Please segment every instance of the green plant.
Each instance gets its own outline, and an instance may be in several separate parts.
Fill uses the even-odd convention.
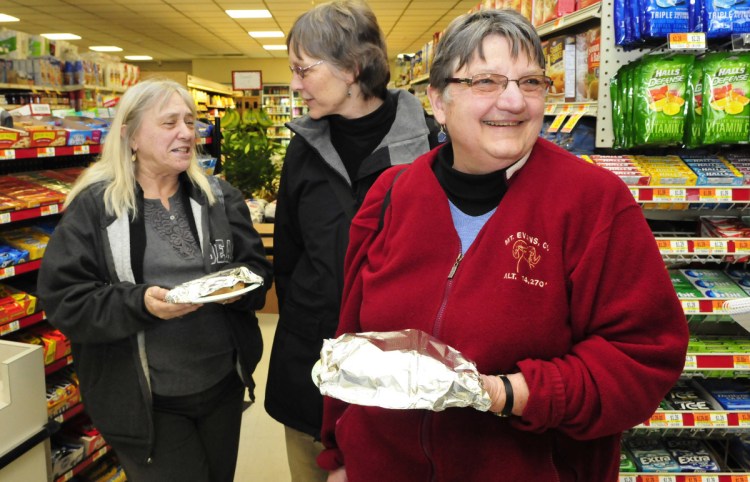
[[[269,201],[274,199],[278,188],[278,180],[284,148],[281,144],[269,138],[265,130],[273,124],[263,109],[253,110],[244,110],[241,115],[236,109],[228,109],[222,119],[221,126],[223,134],[222,144],[223,170],[227,181],[237,188],[248,198],[261,198]]]

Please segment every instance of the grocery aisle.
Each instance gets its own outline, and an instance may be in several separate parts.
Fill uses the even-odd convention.
[[[239,454],[235,478],[235,482],[290,482],[290,475],[286,459],[283,426],[271,418],[266,412],[263,405],[270,350],[278,318],[277,314],[265,314],[259,313],[258,316],[264,342],[264,354],[253,376],[256,382],[256,402],[244,411],[243,416]]]

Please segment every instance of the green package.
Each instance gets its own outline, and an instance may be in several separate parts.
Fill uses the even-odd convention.
[[[621,74],[618,72],[610,80],[611,113],[613,138],[614,138],[613,145],[614,148],[621,148],[625,147],[621,128],[622,122],[618,122],[617,119],[623,119],[623,112],[621,102],[620,88],[621,82],[619,78]]]
[[[704,144],[729,144],[748,143],[750,135],[750,68],[750,54],[737,54],[717,53],[708,55],[704,62],[703,87],[703,136]]]
[[[703,145],[703,74],[704,70],[703,63],[703,59],[696,59],[693,66],[691,73],[688,79],[687,106],[684,144],[688,147],[697,147]]]
[[[638,146],[649,145],[669,146],[683,144],[686,108],[687,83],[694,61],[694,56],[687,54],[676,54],[669,56],[649,56],[645,57],[636,73],[633,101],[634,107],[634,144]]]

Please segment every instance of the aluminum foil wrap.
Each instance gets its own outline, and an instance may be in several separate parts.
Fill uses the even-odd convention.
[[[198,302],[202,298],[209,296],[218,289],[231,287],[240,282],[244,283],[245,287],[252,286],[256,288],[263,285],[263,278],[252,272],[246,267],[235,268],[218,271],[194,280],[183,283],[170,290],[165,297],[165,301],[171,303],[191,303]]]
[[[475,364],[453,348],[422,331],[408,329],[394,332],[368,332],[342,335],[335,339],[324,340],[321,355],[312,372],[313,379],[322,394],[354,404],[394,409],[423,409],[438,411],[451,407],[472,407],[486,412],[492,403],[488,394],[483,388]]]

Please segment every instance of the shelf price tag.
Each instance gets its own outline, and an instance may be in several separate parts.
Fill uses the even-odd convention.
[[[692,32],[688,33],[671,33],[669,36],[669,49],[706,49],[706,35],[702,32]]]
[[[57,204],[54,204],[50,205],[45,205],[40,207],[40,215],[42,216],[46,216],[55,214],[59,213],[59,205]]]
[[[745,428],[750,427],[750,413],[746,412],[743,412],[738,414],[738,426],[741,427]]]
[[[726,240],[712,239],[709,243],[709,250],[711,254],[722,254],[728,252],[728,241]]]
[[[6,224],[11,222],[12,221],[11,216],[11,214],[6,212],[7,213],[0,213],[0,224]]]
[[[554,133],[558,132],[569,112],[569,105],[562,105],[562,110],[555,118],[548,128],[548,133]]]
[[[637,201],[639,200],[639,196],[640,190],[636,188],[632,188],[631,186],[630,191],[632,196],[633,194],[634,199]]]
[[[17,158],[16,157],[15,153],[16,154],[14,149],[3,149],[5,150],[0,150],[0,159],[5,160],[9,160]]]
[[[37,157],[54,157],[55,155],[55,148],[53,147],[44,147],[42,148],[38,148],[36,149],[37,153]]]
[[[710,475],[687,475],[683,478],[685,482],[719,482],[719,477]]]
[[[15,276],[15,267],[13,266],[12,266],[0,269],[0,279],[6,278],[10,277]]]
[[[668,428],[673,427],[682,427],[683,425],[682,415],[678,413],[666,413],[658,412],[653,414],[649,420],[649,426],[656,427]]]
[[[750,368],[750,356],[746,355],[733,355],[734,369],[741,369],[745,370]]]
[[[690,354],[686,355],[685,368],[688,369],[697,369],[697,356],[695,355],[688,355]]]
[[[620,475],[619,478],[619,482],[637,482],[637,476],[633,475]]]
[[[19,330],[20,328],[20,321],[16,320],[0,327],[0,336],[3,336],[9,333],[11,333]]]
[[[653,201],[672,202],[680,201],[685,202],[686,201],[687,193],[685,189],[675,188],[656,188],[653,192]]]
[[[735,253],[741,254],[745,254],[750,253],[750,240],[744,239],[746,240],[741,240],[737,239],[739,240],[734,240],[735,249]]]
[[[700,305],[698,301],[690,300],[681,300],[681,304],[683,308],[684,313],[689,314],[695,314],[700,313]]]
[[[81,145],[77,146],[73,146],[73,154],[76,155],[83,155],[88,154],[90,153],[90,149],[89,145]]]
[[[570,116],[570,117],[561,130],[562,133],[570,133],[581,118],[586,114],[588,107],[587,105],[579,105],[576,110],[574,114]]]
[[[721,413],[712,412],[708,413],[694,413],[695,427],[709,427],[713,428],[720,427],[728,427],[728,419],[725,413]]]
[[[730,482],[748,482],[748,479],[746,475],[731,475]]]

